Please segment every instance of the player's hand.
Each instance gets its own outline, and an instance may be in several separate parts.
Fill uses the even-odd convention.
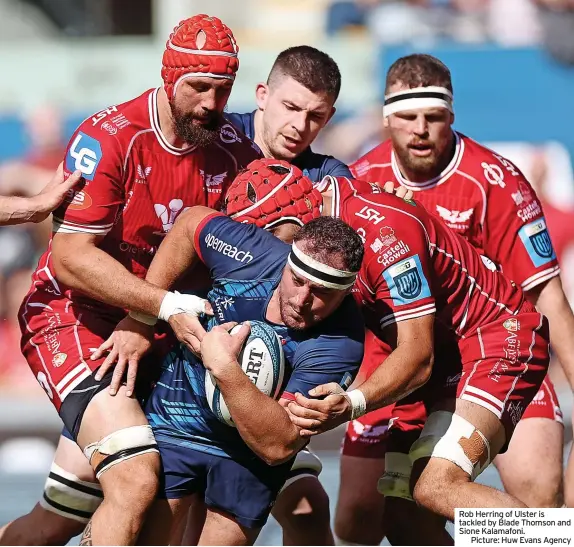
[[[128,316],[118,324],[110,337],[92,354],[91,359],[95,360],[101,358],[108,351],[108,355],[98,370],[95,379],[99,382],[104,376],[115,364],[115,368],[109,388],[109,394],[113,396],[118,392],[127,369],[126,388],[126,395],[131,397],[134,392],[139,360],[150,351],[153,342],[154,328]]]
[[[413,191],[401,185],[399,185],[395,190],[393,181],[387,181],[383,186],[383,190],[387,193],[394,193],[398,197],[404,200],[409,200],[413,199],[414,193]]]
[[[77,170],[64,181],[63,163],[60,163],[52,179],[37,196],[30,198],[33,204],[34,211],[31,220],[34,222],[39,222],[47,218],[52,211],[60,205],[70,190],[80,183],[82,179],[82,175],[81,171]]]
[[[229,331],[238,324],[234,322],[229,322],[214,327],[207,333],[204,336],[201,343],[201,356],[204,366],[217,378],[219,372],[223,371],[231,364],[237,367],[237,357],[243,347],[245,342],[249,335],[251,328],[249,322],[244,322],[236,333],[232,334]]]
[[[308,398],[299,393],[295,394],[296,402],[288,404],[288,409],[291,421],[300,428],[300,436],[309,437],[332,429],[349,420],[351,415],[351,405],[344,390],[336,383],[323,384],[309,391],[309,395],[313,397],[325,397],[321,399]]]
[[[183,343],[197,356],[201,356],[201,342],[206,334],[206,332],[198,317],[183,313],[171,315],[168,321],[174,333],[179,341]]]

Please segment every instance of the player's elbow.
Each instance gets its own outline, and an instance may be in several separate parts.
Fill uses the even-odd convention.
[[[55,278],[63,284],[71,288],[76,288],[76,281],[77,277],[75,273],[77,268],[76,265],[78,254],[74,246],[70,246],[62,244],[56,244],[55,239],[52,248],[52,254],[51,258],[53,266]]]
[[[421,387],[426,384],[429,380],[431,376],[433,368],[434,362],[434,353],[431,351],[425,352],[420,356],[419,362],[419,366],[414,381],[414,388],[417,389]]]
[[[292,433],[286,438],[277,441],[267,446],[263,454],[260,455],[267,465],[272,466],[277,466],[287,462],[295,456],[301,447],[301,440],[295,427]]]

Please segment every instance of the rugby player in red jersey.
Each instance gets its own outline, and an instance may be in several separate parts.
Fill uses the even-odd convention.
[[[111,372],[96,374],[106,357],[91,358],[92,354],[111,334],[127,308],[137,312],[152,294],[142,288],[143,278],[159,244],[180,213],[194,205],[218,207],[227,186],[239,170],[259,155],[250,141],[222,118],[238,66],[238,48],[231,30],[214,16],[198,15],[182,21],[170,35],[163,57],[162,77],[165,84],[123,104],[110,107],[85,120],[73,135],[66,152],[65,168],[68,173],[79,169],[86,183],[54,215],[54,233],[47,252],[41,257],[31,288],[21,308],[22,348],[31,368],[64,421],[70,438],[61,440],[41,503],[31,513],[2,529],[3,543],[65,542],[80,531],[94,513],[84,540],[99,543],[129,544],[135,541],[158,485],[159,460],[156,443],[137,399],[133,394],[137,359],[122,354],[112,380]],[[120,387],[122,376],[128,367],[128,385]],[[131,320],[142,330],[153,328]],[[94,482],[92,467],[101,485]]]
[[[560,282],[558,263],[549,238],[541,205],[530,185],[518,168],[505,158],[452,129],[454,114],[451,76],[448,67],[430,55],[410,55],[396,61],[388,71],[384,113],[389,139],[352,164],[354,176],[367,181],[391,182],[415,191],[415,198],[453,230],[462,235],[526,292],[529,299],[549,319],[553,346],[570,382],[574,386],[574,366],[572,341],[568,334],[574,326],[574,319]],[[508,452],[494,460],[506,490],[531,507],[559,507],[563,504],[562,479],[563,425],[562,416],[554,388],[547,376],[516,430]],[[363,443],[355,430],[384,431],[388,417],[383,410],[350,423],[344,445],[342,464],[342,482],[336,526],[337,534],[349,542],[380,541],[383,535],[366,537],[354,514],[377,516],[381,514],[383,501],[368,488],[385,466],[381,456],[386,450],[384,436],[380,442]],[[346,484],[361,484],[372,496],[354,496]],[[386,494],[394,496],[392,483]],[[368,367],[364,367],[363,374],[369,375]],[[384,482],[389,486],[390,473]],[[388,459],[397,460],[392,454]]]
[[[355,296],[363,306],[368,326],[377,344],[387,343],[392,348],[387,358],[362,385],[342,397],[332,384],[315,390],[311,395],[327,397],[323,400],[314,400],[297,395],[297,404],[290,405],[293,422],[305,429],[302,434],[314,434],[391,403],[396,403],[393,414],[399,424],[412,404],[423,403],[430,413],[424,429],[416,431],[418,439],[406,447],[409,460],[414,462],[412,477],[412,494],[417,503],[444,518],[454,519],[454,507],[523,507],[523,503],[512,495],[472,482],[493,458],[507,447],[516,424],[543,382],[548,366],[548,329],[546,320],[525,298],[523,291],[506,276],[485,264],[482,257],[469,243],[446,228],[442,222],[414,202],[406,202],[394,196],[374,194],[370,183],[327,177],[321,189],[326,191],[323,213],[339,217],[355,228],[365,242],[366,256],[355,286]],[[227,212],[236,220],[268,227],[277,222],[272,188],[284,183],[265,175],[265,184],[260,183],[260,169],[251,174],[250,184],[254,190],[255,202],[251,204],[243,189],[234,182],[227,196]],[[295,198],[302,210],[307,195]],[[404,439],[402,428],[392,431]]]

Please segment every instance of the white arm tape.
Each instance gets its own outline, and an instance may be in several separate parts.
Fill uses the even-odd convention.
[[[167,292],[162,302],[158,316],[160,320],[168,321],[171,316],[183,313],[185,313],[196,317],[205,312],[207,300],[201,298],[194,295],[186,294],[181,294],[176,291],[174,292]]]
[[[350,403],[352,408],[351,412],[351,420],[357,419],[362,416],[366,413],[366,400],[364,395],[360,389],[355,389],[346,393],[346,396]]]

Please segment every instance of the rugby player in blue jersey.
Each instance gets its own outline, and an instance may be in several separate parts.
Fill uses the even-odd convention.
[[[279,54],[273,65],[266,82],[257,84],[256,93],[257,110],[245,114],[231,113],[225,115],[231,123],[255,142],[265,157],[285,160],[300,168],[308,178],[315,182],[319,182],[327,175],[352,177],[349,168],[345,164],[332,156],[315,153],[311,148],[313,142],[335,113],[335,104],[341,88],[341,74],[335,61],[327,54],[310,46],[303,45],[289,48]]]
[[[219,328],[206,335],[195,324],[191,337],[197,337],[205,366],[183,345],[164,362],[163,373],[148,402],[146,412],[160,448],[163,465],[163,500],[158,500],[150,513],[141,540],[146,543],[160,544],[168,542],[170,530],[175,531],[191,507],[196,535],[189,541],[215,545],[250,544],[254,542],[270,511],[277,494],[288,477],[294,456],[304,445],[284,408],[297,392],[305,393],[328,378],[348,388],[362,359],[363,322],[349,294],[363,255],[361,240],[346,224],[323,218],[312,221],[299,231],[291,247],[265,231],[235,222],[223,215],[204,208],[194,208],[184,214],[161,245],[149,271],[148,281],[163,288],[171,286],[199,258],[210,270],[214,285],[208,296],[214,314],[209,324],[254,320],[267,321],[283,339],[288,376],[279,402],[261,394],[241,370],[235,358],[240,344]],[[215,376],[237,428],[233,429],[218,420],[207,405],[204,388],[205,367]],[[194,349],[199,346],[190,339],[189,318],[179,314],[170,319],[170,324],[180,339],[186,339]],[[297,182],[292,171],[285,169],[286,196]]]
[[[244,114],[234,113],[225,114],[228,120],[257,144],[265,157],[288,161],[301,169],[305,175],[314,182],[320,182],[326,175],[352,177],[347,165],[332,156],[315,153],[311,147],[318,135],[335,113],[335,104],[341,88],[341,74],[335,61],[327,54],[311,46],[303,45],[289,48],[279,54],[272,67],[266,82],[257,84],[255,92],[257,109]],[[296,458],[291,475],[280,495],[273,510],[273,516],[282,525],[284,545],[330,545],[334,543],[330,523],[329,499],[318,478],[322,465],[317,456],[306,448]]]

